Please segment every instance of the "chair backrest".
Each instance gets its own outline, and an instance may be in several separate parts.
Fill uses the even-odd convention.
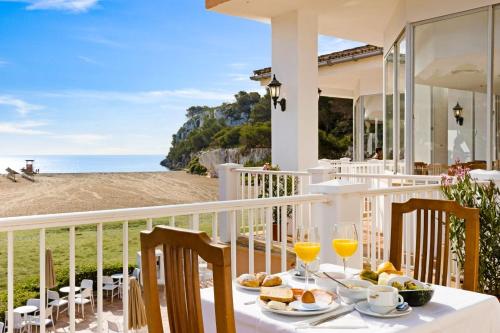
[[[88,288],[92,289],[93,287],[93,280],[87,279],[83,279],[81,282],[80,288],[81,287],[82,289],[86,289]]]
[[[0,322],[0,333],[4,333],[5,324],[2,322]]]
[[[232,295],[230,246],[212,243],[206,233],[162,226],[156,226],[154,231],[141,231],[141,259],[142,267],[141,271],[143,280],[148,329],[150,333],[162,333],[163,329],[160,305],[158,294],[155,248],[162,245],[165,271],[165,289],[170,332],[175,333],[200,333],[204,332],[201,308],[199,275],[198,266],[198,256],[212,264],[214,278],[215,320],[218,333],[235,333],[235,328]]]
[[[115,332],[120,332],[120,330],[119,325],[115,322],[109,320],[107,321],[108,327],[108,331]]]
[[[50,300],[56,300],[60,299],[59,293],[57,291],[53,291],[49,290],[47,292],[47,299]]]
[[[456,201],[424,199],[411,199],[404,203],[392,203],[392,212],[391,240],[390,251],[390,260],[399,271],[401,264],[403,252],[403,224],[405,220],[402,215],[416,211],[416,233],[414,257],[414,278],[424,282],[446,285],[448,278],[448,265],[450,254],[450,218],[454,217],[465,221],[465,256],[463,289],[475,291],[478,286],[479,252],[479,209],[462,207]]]
[[[14,321],[13,328],[15,329],[19,329],[23,327],[23,319],[21,314],[16,312],[13,312],[13,317]],[[7,324],[7,325],[11,325],[10,324],[8,321],[8,311],[5,311],[5,316]]]
[[[103,284],[114,284],[114,281],[112,277],[110,276],[103,276],[102,279]]]
[[[29,306],[35,306],[39,308],[40,310],[40,299],[28,299],[27,304]]]
[[[132,271],[132,276],[136,278],[137,281],[140,281],[140,269],[138,268],[134,268],[133,273]]]
[[[83,289],[82,289],[81,293],[81,297],[84,298],[88,298],[92,296],[92,289],[90,288],[85,288]]]

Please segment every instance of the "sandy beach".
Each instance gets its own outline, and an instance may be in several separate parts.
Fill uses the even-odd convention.
[[[19,177],[17,184],[11,181],[4,176],[0,176],[0,217],[97,210],[119,208],[149,206],[217,200],[217,180],[195,175],[188,174],[182,170],[175,172],[104,173],[72,174],[47,174],[37,175],[35,184]]]

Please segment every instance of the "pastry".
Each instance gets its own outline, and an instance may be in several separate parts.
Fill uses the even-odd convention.
[[[310,291],[306,291],[302,294],[301,301],[302,303],[311,304],[311,303],[315,303],[315,298],[312,292]]]
[[[262,285],[264,280],[267,276],[267,273],[263,272],[260,272],[256,274],[256,277],[259,282],[259,285]]]
[[[243,286],[255,288],[259,287],[259,280],[252,274],[242,274],[237,280],[239,284]]]
[[[282,284],[282,280],[279,276],[275,275],[268,275],[270,276],[266,276],[262,283],[262,286],[265,287],[271,287],[278,286]]]
[[[275,301],[271,301],[267,303],[268,308],[276,310],[286,310],[287,305],[286,304],[286,303]]]
[[[284,303],[288,303],[294,300],[293,291],[289,288],[280,288],[266,287],[262,287],[261,290],[260,295],[260,299],[264,301],[275,301]]]

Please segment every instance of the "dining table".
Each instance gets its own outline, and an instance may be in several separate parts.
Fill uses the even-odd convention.
[[[38,311],[40,309],[36,306],[32,305],[24,305],[26,306],[21,306],[14,309],[13,312],[20,314],[25,322],[29,321],[28,320],[28,315],[29,315]],[[28,325],[28,332],[31,332],[31,327],[32,326]]]
[[[325,314],[306,317],[295,317],[272,313],[261,308],[257,301],[259,293],[240,288],[233,283],[233,303],[236,329],[237,333],[264,333],[279,332],[284,333],[317,331],[325,333],[340,333],[345,332],[368,333],[390,333],[394,332],[417,333],[429,332],[450,333],[500,333],[500,304],[496,297],[474,292],[436,285],[431,285],[434,289],[434,294],[430,302],[421,307],[413,307],[411,312],[404,316],[393,318],[376,318],[353,311],[341,317],[313,327],[309,325],[311,321],[331,314]],[[200,291],[205,332],[216,332],[213,288],[205,288]],[[284,283],[294,288],[304,288],[304,280],[294,277],[291,272],[280,273]],[[322,264],[319,271],[332,272],[342,272],[343,268],[339,266],[330,264]],[[341,304],[339,308],[331,312],[340,311],[349,305]],[[315,288],[314,280],[310,280],[308,288]],[[350,274],[356,274],[357,270],[350,270]]]

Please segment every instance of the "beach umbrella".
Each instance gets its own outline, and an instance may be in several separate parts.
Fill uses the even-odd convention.
[[[54,288],[56,285],[56,276],[55,272],[53,259],[52,255],[52,251],[49,249],[46,250],[45,261],[45,277],[46,287],[47,289]]]
[[[137,330],[145,326],[146,326],[147,322],[145,308],[141,293],[141,288],[136,278],[131,278],[129,282],[129,302],[128,306],[129,314],[129,329]]]

